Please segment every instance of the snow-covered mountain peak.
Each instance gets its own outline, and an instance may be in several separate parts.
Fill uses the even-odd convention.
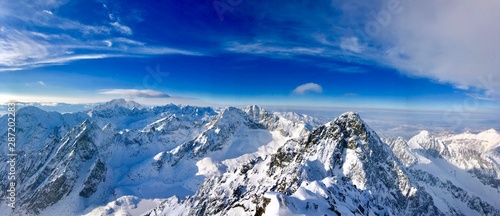
[[[368,165],[361,165],[366,163],[378,153],[379,157],[382,153],[386,155],[389,150],[388,146],[382,142],[376,133],[368,127],[357,113],[351,112],[347,112],[336,118],[328,124],[320,127],[312,131],[305,141],[307,147],[310,148],[311,158],[316,158],[324,164],[328,164],[331,169],[340,165],[344,171],[343,174],[349,176],[354,175],[353,171],[361,176],[358,186],[364,187],[365,181],[364,176]]]
[[[89,137],[90,138],[94,139],[98,139],[99,135],[102,130],[95,121],[92,121],[88,119],[86,119],[79,125],[69,132],[70,136],[71,137],[75,137],[75,139],[79,139],[84,135]]]
[[[430,132],[426,130],[423,130],[421,131],[414,137],[424,139],[429,139],[433,138],[433,136]]]
[[[101,129],[96,122],[88,119],[85,119],[79,126],[79,127],[88,129],[97,130],[101,130]]]
[[[244,111],[251,110],[255,111],[264,110],[263,108],[257,105],[248,105],[250,106],[245,106],[247,107],[243,108]]]
[[[218,120],[223,119],[225,119],[222,121],[232,121],[230,122],[237,121],[241,121],[245,119],[246,113],[244,112],[240,109],[233,107],[227,107],[221,111],[217,117]]]
[[[448,148],[443,142],[432,135],[429,131],[423,130],[418,134],[411,138],[408,142],[410,148],[415,149],[425,149],[427,155],[435,157],[447,156],[450,154]]]
[[[217,114],[216,113],[211,107],[200,107],[188,105],[181,105],[177,107],[180,109],[180,114],[184,114],[182,115],[188,114],[194,116],[213,115]],[[174,106],[176,105],[171,105]]]
[[[399,142],[405,142],[406,144],[406,140],[402,137],[400,136],[396,138],[396,141]]]
[[[351,111],[347,112],[345,112],[338,116],[336,119],[340,120],[344,119],[355,120],[361,120],[361,119],[358,113]]]
[[[448,145],[457,146],[465,149],[469,149],[480,152],[487,152],[495,148],[500,146],[500,134],[494,129],[490,129],[476,134],[474,133],[469,133],[455,134],[439,137],[437,137]]]
[[[333,125],[335,124],[344,126],[349,127],[356,125],[365,125],[364,121],[361,118],[358,113],[352,112],[345,112],[327,124],[328,125]]]
[[[260,119],[265,115],[267,114],[267,111],[263,109],[263,108],[256,105],[250,105],[252,106],[248,106],[242,109],[247,115],[253,118],[253,119],[258,121]]]
[[[494,129],[491,129],[484,131],[477,134],[477,138],[488,142],[495,146],[500,146],[500,133],[499,133]]]
[[[214,133],[218,135],[220,133],[227,135],[234,133],[239,128],[244,125],[250,129],[263,129],[266,127],[257,120],[259,119],[254,119],[250,116],[243,110],[238,108],[232,107],[227,107],[220,111],[217,116],[213,117],[207,126],[208,130],[213,132],[208,133]]]
[[[36,107],[32,106],[29,106],[21,108],[17,111],[17,119],[19,124],[30,125],[34,125],[42,123],[48,124],[51,126],[57,126],[61,124],[63,119],[61,114],[56,112],[48,112]]]
[[[426,147],[424,146],[421,145],[426,143],[433,142],[434,137],[433,137],[429,131],[423,130],[416,135],[411,138],[408,142],[410,148],[415,149],[421,149]]]
[[[484,134],[482,133],[487,134],[497,134],[498,133],[495,129],[491,128],[491,129],[481,132],[480,134]]]
[[[342,114],[326,125],[328,127],[340,127],[341,129],[345,129],[351,138],[352,137],[356,136],[366,141],[367,135],[371,134],[375,135],[375,134],[369,127],[361,118],[358,113],[352,112],[347,112]],[[377,138],[378,140],[378,135]]]
[[[257,105],[252,105],[248,106],[244,108],[243,107],[243,111],[244,111],[250,115],[258,115],[263,112],[266,112],[263,108]]]
[[[37,107],[33,106],[25,106],[27,107],[20,108],[17,112],[18,116],[20,114],[29,114],[38,115],[42,115],[47,112]]]
[[[276,124],[279,120],[281,118],[283,118],[283,120],[291,120],[286,117],[282,115],[279,113],[273,113],[269,112],[263,108],[256,105],[252,105],[246,107],[242,109],[246,114],[249,118],[250,118],[255,122],[259,123],[258,122],[262,123],[271,127],[273,127],[272,124]]]
[[[140,109],[144,107],[138,103],[135,102],[130,100],[126,100],[122,98],[120,99],[114,99],[112,100],[96,106],[95,108],[94,106],[94,110],[102,110],[111,109],[117,107],[121,107],[129,109],[135,109],[133,108]]]
[[[258,123],[259,118],[255,119],[245,111],[245,110],[233,107],[227,107],[222,110],[213,120],[211,124],[212,125],[222,125],[220,124],[233,125],[243,123],[247,125],[253,125]]]

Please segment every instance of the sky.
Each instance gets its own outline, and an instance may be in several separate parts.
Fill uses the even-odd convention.
[[[16,1],[0,0],[0,102],[8,101],[84,103],[102,102],[115,98],[125,98],[148,104],[162,104],[171,103],[201,105],[247,105],[367,108],[409,110],[438,110],[450,113],[448,119],[460,118],[470,113],[483,111],[496,112],[500,107],[500,12],[500,2],[496,0],[470,1],[466,0],[422,1],[398,0],[368,1],[327,0],[309,1],[303,0],[275,1],[221,0],[197,1],[191,0],[112,1],[102,0],[77,1],[57,0],[35,1]]]

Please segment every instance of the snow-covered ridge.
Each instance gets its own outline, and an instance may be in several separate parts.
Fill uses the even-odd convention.
[[[494,129],[490,129],[476,134],[472,133],[468,133],[468,132],[460,134],[450,135],[439,137],[439,139],[446,143],[450,145],[455,145],[460,146],[465,148],[474,149],[480,152],[486,152],[490,151],[495,148],[500,146],[500,133]]]

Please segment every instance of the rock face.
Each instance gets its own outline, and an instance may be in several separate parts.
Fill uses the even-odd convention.
[[[33,107],[21,108],[18,113],[17,188],[16,208],[13,212],[2,198],[0,208],[1,215],[111,215],[118,214],[141,215],[395,215],[500,215],[500,192],[499,147],[497,132],[491,130],[478,134],[447,135],[436,137],[425,131],[407,141],[401,138],[381,140],[356,113],[348,112],[325,124],[320,124],[313,117],[292,113],[271,113],[257,106],[251,106],[240,109],[231,107],[216,111],[212,108],[170,105],[147,108],[130,101],[115,100],[85,112],[65,114],[44,111]],[[0,198],[5,196],[9,181],[0,178]],[[3,162],[0,166],[0,175],[7,176],[9,165]],[[6,139],[7,133],[0,135],[0,139]],[[6,121],[6,116],[1,116],[0,121]],[[6,161],[5,155],[0,155],[0,159]],[[6,131],[4,123],[0,130]]]
[[[83,188],[80,192],[79,195],[83,197],[88,198],[97,191],[97,188],[101,182],[105,180],[106,173],[107,169],[105,164],[99,159],[98,159],[92,167],[90,171],[83,184]]]

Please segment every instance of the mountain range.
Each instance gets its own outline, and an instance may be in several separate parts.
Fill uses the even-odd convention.
[[[363,121],[358,113],[346,112],[328,122],[323,122],[311,116],[290,112],[269,112],[258,106],[220,108],[170,105],[146,107],[131,101],[116,99],[81,112],[63,113],[43,110],[32,106],[21,107],[16,113],[16,208],[11,210],[6,199],[10,180],[5,177],[0,180],[0,212],[4,215],[251,215],[500,215],[500,134],[492,129],[480,133],[438,134],[422,131],[408,140],[401,137],[382,138]],[[0,117],[0,139],[7,140],[7,114]],[[1,163],[0,176],[7,176],[10,168],[8,163]],[[2,145],[1,161],[8,161],[6,145]]]

